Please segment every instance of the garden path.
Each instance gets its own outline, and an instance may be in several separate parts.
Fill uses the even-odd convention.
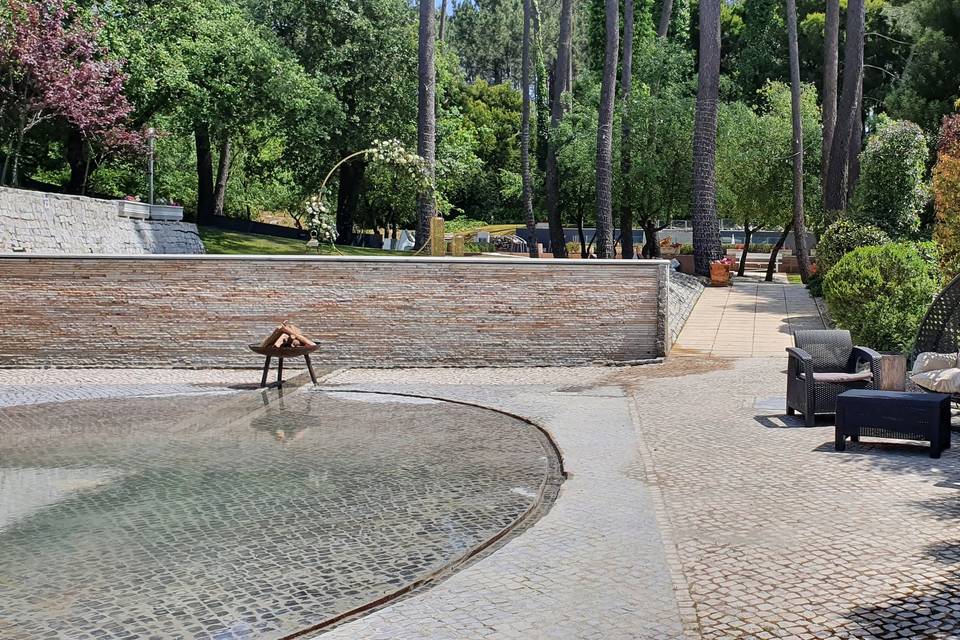
[[[783,357],[785,347],[793,345],[792,332],[798,329],[823,329],[825,324],[816,304],[803,285],[778,282],[770,283],[744,278],[736,280],[733,287],[705,289],[673,347],[672,354],[676,356],[709,356],[735,358],[764,357]]]

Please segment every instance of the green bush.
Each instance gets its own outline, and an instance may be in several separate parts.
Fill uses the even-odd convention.
[[[823,277],[821,273],[818,272],[811,274],[806,285],[812,297],[823,297]]]
[[[816,258],[817,272],[825,276],[834,265],[846,254],[860,247],[881,245],[890,242],[890,238],[886,233],[874,226],[860,224],[841,218],[826,229],[819,241],[816,248]]]
[[[920,216],[929,197],[929,190],[925,181],[926,165],[929,153],[925,136],[921,128],[913,123],[905,121],[892,121],[881,126],[870,138],[866,148],[861,155],[861,172],[855,195],[849,215],[855,222],[874,225],[896,239],[907,238],[916,233],[920,225]]]
[[[838,326],[850,330],[856,343],[882,351],[905,352],[913,342],[920,322],[939,288],[940,279],[934,246],[930,242],[920,244],[906,243],[861,247],[845,255],[824,277],[823,290],[831,317]]]

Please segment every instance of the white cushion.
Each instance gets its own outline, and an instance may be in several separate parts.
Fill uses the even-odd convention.
[[[960,393],[960,368],[953,367],[937,371],[930,371],[919,373],[914,373],[910,375],[910,380],[915,384],[930,391],[951,394]]]
[[[815,382],[830,383],[848,383],[872,381],[872,371],[866,370],[854,373],[836,372],[815,372],[813,375]],[[800,373],[800,378],[805,378],[805,374]]]
[[[915,361],[911,374],[917,374],[954,368],[958,367],[958,355],[956,352],[952,353],[941,353],[925,352],[918,355]]]

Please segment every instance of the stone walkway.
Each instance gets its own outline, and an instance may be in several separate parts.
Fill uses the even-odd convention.
[[[825,328],[816,304],[802,284],[766,283],[739,277],[733,287],[705,289],[673,348],[673,355],[701,356],[705,354],[720,357],[783,357],[785,347],[792,346],[792,332],[797,329]]]
[[[553,507],[538,522],[438,582],[314,637],[371,640],[393,638],[567,640],[596,639],[769,639],[773,638],[960,639],[960,450],[952,449],[932,461],[924,445],[864,440],[835,453],[832,426],[807,427],[783,414],[785,347],[792,328],[824,326],[816,307],[799,285],[741,283],[736,288],[706,290],[675,352],[699,358],[673,357],[660,366],[605,368],[348,370],[332,374],[323,383],[331,390],[359,389],[424,395],[480,404],[524,416],[545,427],[561,451],[568,476]],[[0,384],[17,385],[17,376],[43,386],[46,372],[0,373]]]

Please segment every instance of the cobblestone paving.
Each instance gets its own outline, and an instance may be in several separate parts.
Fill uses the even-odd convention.
[[[45,638],[280,638],[380,598],[449,566],[504,530],[534,507],[547,484],[560,481],[551,449],[538,429],[503,414],[449,403],[344,393],[331,395],[310,387],[284,391],[236,392],[229,396],[120,397],[52,402],[46,389],[60,373],[21,372],[37,383],[42,402],[0,407],[0,638],[11,640]],[[123,386],[110,376],[89,372],[86,379]],[[211,374],[200,379],[224,383],[224,377]],[[127,382],[133,386],[144,383],[128,373]]]
[[[960,539],[956,527],[960,512],[960,450],[951,449],[939,460],[930,460],[925,446],[889,441],[848,445],[846,453],[833,452],[831,427],[804,428],[800,422],[783,416],[784,361],[766,358],[727,361],[726,367],[696,374],[682,357],[660,367],[602,370],[540,370],[542,386],[509,387],[512,376],[530,385],[538,372],[456,371],[457,387],[435,387],[436,393],[487,402],[538,418],[550,426],[572,473],[550,515],[503,549],[429,591],[346,626],[337,637],[472,637],[458,630],[492,620],[486,636],[514,638],[615,637],[650,638],[668,636],[650,626],[659,590],[669,583],[677,594],[676,611],[690,636],[721,640],[787,638],[960,639]],[[633,401],[636,438],[621,441],[622,453],[637,446],[642,456],[625,468],[647,487],[631,502],[657,515],[658,543],[630,545],[638,561],[669,566],[644,580],[614,567],[597,579],[596,565],[607,567],[603,535],[590,529],[570,503],[587,498],[603,501],[602,485],[581,486],[584,495],[572,495],[578,479],[600,467],[608,485],[621,458],[592,449],[594,441],[608,439],[618,423],[585,403],[587,417],[572,410],[567,424],[557,417],[570,409],[542,391],[555,371],[580,402],[587,396],[615,395],[610,385],[621,383]],[[577,530],[595,543],[592,550],[567,559],[562,579],[555,573],[551,588],[569,593],[565,601],[524,585],[543,576],[539,563],[525,563],[541,544],[555,555],[563,530]],[[438,385],[443,372],[350,371],[331,380],[393,389],[392,383]],[[512,560],[517,590],[501,590],[503,578],[484,563],[507,567]],[[593,617],[577,605],[608,599],[621,601]],[[514,630],[515,611],[524,611],[529,627]],[[582,618],[590,618],[598,628],[584,631]],[[648,534],[644,527],[635,527],[638,539]],[[549,530],[546,541],[532,538]]]
[[[783,416],[784,361],[756,359],[736,361],[734,369],[684,377],[646,380],[635,389],[641,435],[656,461],[649,480],[662,490],[670,525],[705,638],[960,638],[960,539],[957,528],[960,509],[960,455],[952,448],[939,460],[928,459],[926,447],[903,443],[849,444],[846,453],[833,452],[832,427],[803,428],[800,422]],[[695,403],[667,401],[677,397],[704,399]]]
[[[259,373],[249,370],[99,369],[0,369],[0,407],[76,400],[228,393],[238,386],[250,386],[259,382]],[[302,371],[294,367],[284,378],[291,379]]]
[[[601,382],[622,368],[575,369],[351,371],[332,377],[331,384],[353,384],[381,390],[427,393],[517,412],[546,426],[563,453],[567,478],[552,509],[532,527],[494,552],[431,588],[321,635],[323,639],[465,639],[481,638],[626,640],[640,638],[653,640],[696,637],[685,632],[680,605],[690,603],[672,577],[638,454],[627,400],[621,388]]]

